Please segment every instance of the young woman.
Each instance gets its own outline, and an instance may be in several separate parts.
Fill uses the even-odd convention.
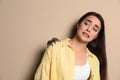
[[[75,28],[75,31],[72,38],[67,38],[61,41],[57,42],[55,43],[57,44],[50,45],[46,50],[44,56],[40,65],[35,75],[35,80],[106,80],[107,78],[107,62],[106,57],[105,44],[104,21],[101,15],[95,12],[88,12],[79,19]]]

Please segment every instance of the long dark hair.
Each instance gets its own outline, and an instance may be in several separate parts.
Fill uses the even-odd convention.
[[[92,15],[95,16],[100,20],[101,24],[101,29],[99,33],[98,32],[98,37],[92,41],[88,43],[88,45],[87,46],[90,51],[97,56],[100,62],[100,74],[101,80],[107,80],[107,60],[106,53],[105,38],[105,28],[103,27],[105,27],[104,23],[104,19],[103,18],[99,13],[93,12],[89,12],[87,13],[80,18],[74,28],[71,38],[72,38],[76,35],[77,29],[76,27],[87,17]]]

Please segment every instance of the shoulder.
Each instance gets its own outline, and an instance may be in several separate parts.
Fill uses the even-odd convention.
[[[45,54],[51,59],[49,60],[59,58],[60,56],[63,52],[62,52],[66,47],[66,45],[65,40],[61,40],[61,41],[56,42],[51,45],[50,45],[46,48],[45,53]]]
[[[59,41],[57,42],[53,42],[51,46],[50,44],[46,49],[46,51],[51,52],[49,53],[53,53],[56,54],[53,52],[58,52],[61,48],[63,44],[63,41]]]

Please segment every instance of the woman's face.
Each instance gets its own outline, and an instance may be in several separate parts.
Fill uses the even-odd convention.
[[[101,28],[101,23],[99,19],[95,16],[92,15],[87,17],[79,24],[76,36],[78,38],[84,42],[87,43],[91,41],[96,38],[97,38],[97,36]]]

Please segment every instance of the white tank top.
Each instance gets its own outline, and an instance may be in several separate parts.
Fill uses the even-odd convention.
[[[88,62],[88,60],[85,65],[81,66],[75,65],[75,71],[74,80],[87,80],[89,78],[90,74],[90,66]]]

